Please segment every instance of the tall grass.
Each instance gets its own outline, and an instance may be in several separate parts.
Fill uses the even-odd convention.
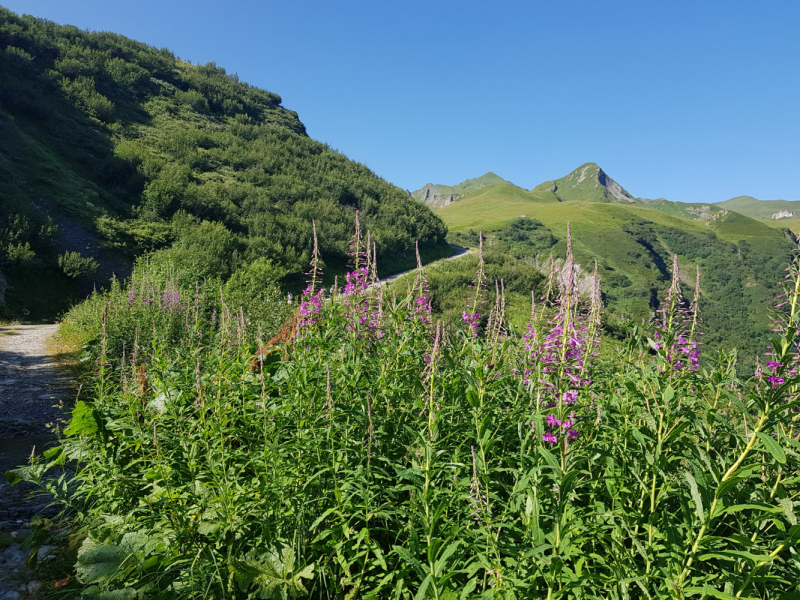
[[[49,462],[14,471],[9,477],[37,480],[57,493],[85,534],[76,567],[87,597],[102,598],[469,598],[797,598],[800,578],[799,540],[800,464],[797,356],[800,274],[792,263],[770,353],[752,381],[737,378],[735,354],[718,356],[714,367],[698,367],[696,303],[683,300],[676,271],[668,301],[651,330],[635,329],[624,350],[611,361],[596,357],[600,304],[596,291],[583,299],[576,293],[571,253],[562,272],[553,272],[524,332],[507,331],[503,295],[488,294],[481,262],[459,328],[431,323],[424,271],[420,268],[407,296],[395,297],[374,285],[374,256],[354,238],[354,267],[344,287],[329,295],[319,289],[316,263],[300,309],[270,346],[231,336],[219,320],[213,335],[167,339],[144,331],[125,357],[108,342],[115,318],[109,310],[100,344],[94,402],[79,404],[59,449],[49,452]],[[70,481],[45,482],[40,475],[51,464],[78,465]]]

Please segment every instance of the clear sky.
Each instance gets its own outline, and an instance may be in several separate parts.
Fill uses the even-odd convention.
[[[325,142],[399,186],[413,191],[428,182],[451,184],[491,171],[526,188],[560,177],[585,162],[594,161],[635,196],[695,202],[714,202],[745,194],[764,199],[800,199],[800,1],[672,0],[665,2],[544,1],[292,0],[136,0],[0,0],[8,9],[91,30],[109,30],[172,51],[181,58],[198,64],[214,61],[243,80],[281,95],[285,107],[296,110],[311,136]]]

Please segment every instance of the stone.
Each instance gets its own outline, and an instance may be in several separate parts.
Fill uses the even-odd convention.
[[[0,554],[0,572],[13,569],[24,568],[27,558],[27,554],[21,550],[19,543],[12,543],[3,550]]]
[[[37,561],[44,562],[55,558],[55,552],[58,547],[51,545],[41,545],[37,552]]]
[[[42,587],[42,583],[36,580],[33,580],[27,583],[25,591],[29,594],[36,594]]]

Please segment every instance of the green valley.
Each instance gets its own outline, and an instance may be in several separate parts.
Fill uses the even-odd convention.
[[[485,234],[489,251],[506,253],[544,269],[549,255],[564,255],[568,223],[571,227],[575,256],[584,273],[590,272],[597,260],[604,299],[611,318],[649,322],[663,299],[669,281],[668,266],[674,253],[678,256],[684,291],[694,289],[696,266],[701,270],[701,313],[707,333],[704,342],[711,348],[736,346],[749,356],[748,363],[765,341],[770,325],[770,306],[795,241],[791,231],[770,225],[720,205],[705,205],[636,198],[591,162],[558,179],[545,182],[529,191],[506,185],[475,190],[436,211],[449,228],[451,242],[475,246],[478,232]]]

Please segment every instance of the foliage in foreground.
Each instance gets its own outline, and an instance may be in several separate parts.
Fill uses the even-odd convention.
[[[800,573],[796,508],[800,499],[797,374],[800,277],[796,262],[788,274],[789,291],[767,362],[748,383],[737,380],[734,355],[721,355],[716,368],[698,370],[696,301],[686,306],[676,276],[654,330],[637,331],[616,361],[603,363],[595,357],[600,306],[596,287],[586,305],[576,292],[570,248],[563,273],[550,278],[522,336],[506,332],[502,295],[488,304],[481,261],[458,329],[432,325],[422,269],[407,297],[388,299],[374,284],[374,258],[364,255],[355,236],[354,268],[343,288],[328,296],[320,289],[317,257],[302,305],[277,344],[260,348],[223,328],[212,340],[192,330],[179,345],[139,344],[133,363],[101,345],[94,402],[79,404],[61,445],[47,454],[52,463],[78,466],[71,481],[41,482],[56,491],[86,532],[76,567],[87,598],[496,598],[797,598]],[[10,478],[40,479],[47,463],[11,472]]]

